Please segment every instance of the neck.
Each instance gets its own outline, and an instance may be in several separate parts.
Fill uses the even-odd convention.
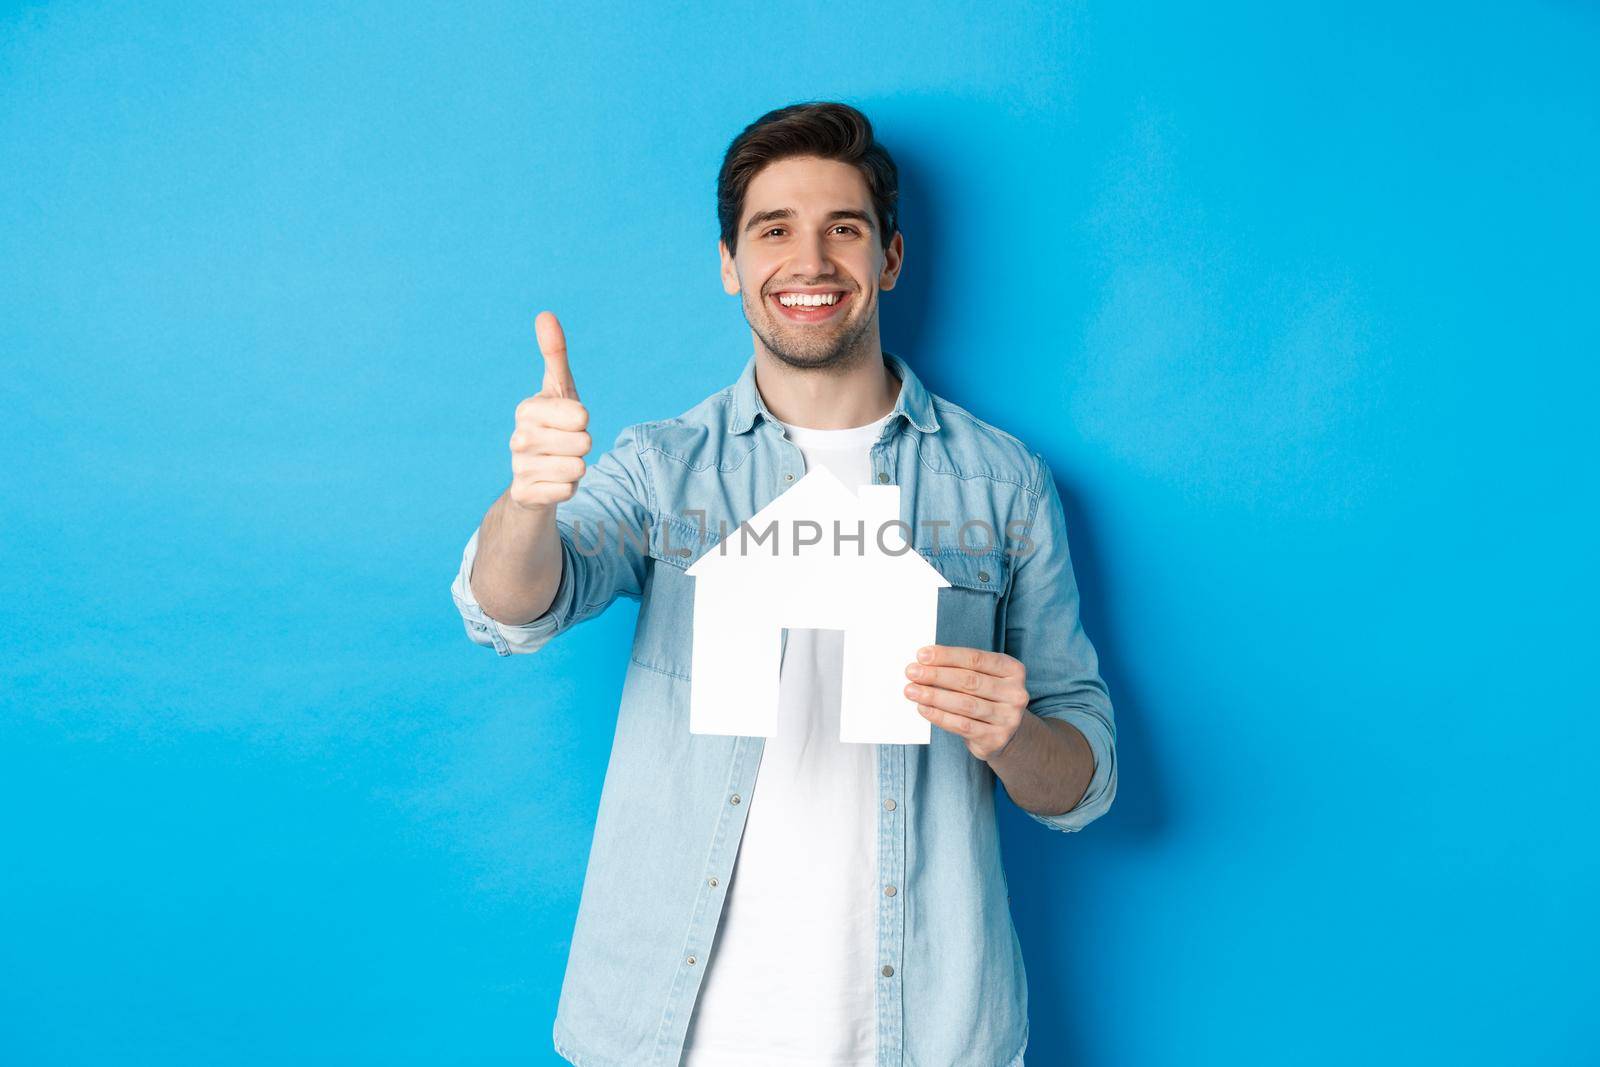
[[[755,371],[756,385],[767,408],[778,420],[800,427],[819,429],[846,429],[866,425],[890,413],[896,404],[901,382],[893,374],[876,344],[847,363],[816,370],[801,369],[782,362],[757,346]]]

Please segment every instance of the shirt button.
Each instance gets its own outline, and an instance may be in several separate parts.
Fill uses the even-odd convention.
[[[737,794],[733,794],[731,797],[730,802],[736,805],[740,803],[742,798]]]
[[[890,479],[888,472],[880,472],[877,477],[877,481],[880,483],[888,483]]]
[[[786,482],[793,481],[794,477],[793,473],[787,473],[784,475],[784,479]]]
[[[988,571],[979,571],[977,577],[980,582],[988,582],[990,578]]]
[[[889,885],[884,888],[884,894],[889,897],[892,897],[896,895],[897,891],[896,887],[893,885]]]
[[[888,811],[894,811],[896,807],[896,803],[894,799],[890,798],[886,798],[883,803],[884,809]]]
[[[892,977],[894,973],[894,968],[890,965],[884,965],[881,970],[882,975],[885,977]]]
[[[708,883],[710,887],[717,887],[719,884],[719,880],[715,876],[708,878]]]
[[[686,960],[687,964],[693,966],[696,962],[696,957],[693,955],[689,955]]]

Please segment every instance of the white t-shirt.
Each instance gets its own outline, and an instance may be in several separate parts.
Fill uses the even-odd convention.
[[[842,630],[790,629],[781,669],[777,735],[766,739],[723,912],[688,1032],[682,1067],[870,1067],[876,1060],[877,907],[877,745],[839,741]],[[851,488],[871,482],[870,452],[889,416],[870,424],[844,430],[821,430],[781,424],[803,455],[808,471],[820,462]]]

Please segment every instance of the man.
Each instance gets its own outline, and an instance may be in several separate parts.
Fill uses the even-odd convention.
[[[1082,630],[1061,502],[1045,462],[1021,442],[925,389],[904,359],[880,349],[878,295],[893,288],[902,264],[895,165],[860,112],[839,103],[802,103],[763,115],[730,144],[718,180],[723,288],[740,296],[755,350],[738,380],[677,417],[628,426],[591,468],[582,459],[591,445],[560,325],[547,311],[535,323],[545,366],[542,390],[517,406],[511,482],[467,544],[452,592],[471,639],[504,655],[533,651],[624,595],[640,601],[638,621],[553,1035],[558,1053],[585,1067],[1020,1066],[1027,1039],[1026,975],[1010,914],[993,810],[995,780],[1039,823],[1073,832],[1104,813],[1115,797],[1114,716],[1093,647]],[[797,629],[784,638],[776,737],[691,734],[687,725],[694,580],[683,569],[820,462],[847,484],[897,484],[911,544],[951,585],[939,591],[938,640],[906,666],[906,696],[936,728],[926,746],[839,742],[840,632]]]

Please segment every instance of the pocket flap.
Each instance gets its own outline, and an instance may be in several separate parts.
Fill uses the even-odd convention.
[[[968,552],[958,548],[943,548],[937,553],[918,548],[919,553],[954,587],[1001,594],[1005,587],[1009,560],[1002,550],[992,549],[979,553]]]
[[[686,569],[709,549],[713,548],[719,541],[718,530],[712,525],[702,530],[698,525],[674,519],[663,519],[657,515],[650,532],[649,555],[654,559],[680,570]]]

